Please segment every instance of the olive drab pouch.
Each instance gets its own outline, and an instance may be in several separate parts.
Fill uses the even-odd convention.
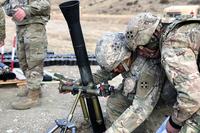
[[[136,92],[136,96],[141,98],[145,98],[150,94],[154,87],[156,80],[155,80],[156,78],[154,74],[146,73],[146,71],[142,73],[141,72],[140,77],[137,84]]]
[[[194,18],[196,17],[192,17],[189,15],[190,16],[186,15],[181,16],[183,17],[179,16],[181,17],[176,18],[176,20],[172,22],[172,23],[168,25],[165,31],[160,39],[160,48],[162,48],[162,44],[163,42],[167,37],[170,32],[176,29],[177,29],[182,26],[188,24],[196,23],[200,23],[200,17]]]

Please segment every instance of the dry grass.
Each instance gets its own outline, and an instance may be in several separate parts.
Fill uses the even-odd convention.
[[[141,1],[133,0],[135,1],[129,0],[84,0],[80,2],[81,8],[81,23],[86,45],[88,51],[93,53],[95,48],[95,44],[97,40],[100,36],[106,32],[111,32],[124,31],[128,20],[132,15],[138,12],[146,10],[147,11],[155,11],[160,13],[164,7],[174,4],[186,4],[187,1],[182,2],[177,0],[170,0],[171,4],[159,4],[159,0],[151,1],[153,0],[139,0]],[[52,7],[51,14],[51,19],[47,25],[47,29],[49,46],[49,51],[53,51],[57,53],[72,53],[73,50],[68,30],[68,27],[59,8],[59,4],[64,1],[69,1],[67,0],[51,0]],[[6,49],[7,51],[11,51],[12,39],[15,33],[15,24],[11,21],[9,17],[7,17],[7,21],[6,30],[7,28]],[[113,15],[107,15],[111,13]]]
[[[99,37],[106,32],[110,32],[123,31],[125,28],[125,24],[127,23],[128,19],[131,16],[127,16],[101,15],[81,15],[81,22],[83,34],[84,36],[87,49],[89,52],[93,53],[95,48],[96,42]],[[57,14],[52,14],[51,20],[48,22],[47,27],[48,39],[49,45],[48,47],[49,51],[53,51],[56,53],[72,53],[73,51],[70,35],[69,37],[68,27],[67,24],[63,18],[62,14],[58,11]],[[11,51],[11,47],[12,39],[15,33],[15,24],[11,21],[9,17],[7,19],[7,23],[6,27],[7,31],[6,45],[6,49],[7,51]]]

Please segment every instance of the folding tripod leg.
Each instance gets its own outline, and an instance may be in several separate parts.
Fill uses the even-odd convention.
[[[77,105],[77,104],[82,92],[80,89],[77,95],[73,105],[67,118],[67,121],[70,122],[71,122],[71,120],[73,117],[74,112]]]

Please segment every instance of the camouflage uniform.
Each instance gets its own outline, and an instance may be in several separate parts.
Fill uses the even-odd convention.
[[[0,8],[0,41],[4,40],[5,38],[5,16],[2,8]]]
[[[139,126],[149,117],[153,110],[160,96],[160,92],[163,84],[164,79],[163,72],[159,59],[149,59],[138,55],[135,60],[130,69],[122,74],[123,78],[124,78],[122,82],[117,89],[117,92],[109,97],[107,103],[107,114],[108,119],[113,125],[105,132],[110,133],[133,132]],[[98,71],[93,76],[96,84],[110,80],[116,76],[110,72],[114,67],[107,65],[111,62],[115,65],[115,57],[121,53],[119,53],[113,56],[111,51],[109,54],[110,47],[105,45],[103,46],[98,46],[97,43],[96,51],[96,57],[98,62],[102,69]],[[104,45],[102,40],[106,41],[106,37],[105,37],[98,43]],[[116,47],[116,49],[119,48],[115,42],[111,47]],[[105,52],[97,51],[100,49]],[[100,48],[101,47],[104,47],[104,49]],[[97,53],[102,53],[98,55]],[[115,67],[119,64],[112,66],[116,66]]]
[[[161,47],[162,63],[169,79],[173,84],[178,92],[177,102],[174,106],[174,112],[171,118],[173,122],[180,126],[184,125],[180,132],[183,133],[200,133],[200,123],[199,114],[198,110],[200,109],[200,89],[199,91],[200,85],[200,74],[198,68],[197,58],[200,51],[200,21],[196,19],[197,20],[178,20],[173,22],[166,30],[163,36],[161,43]]]
[[[4,40],[6,35],[5,32],[5,17],[4,12],[1,6],[0,11],[0,41],[3,41]],[[6,1],[4,0],[0,0],[0,5],[4,5],[2,4]]]
[[[43,78],[43,63],[46,55],[47,49],[47,37],[46,32],[45,25],[48,21],[50,17],[50,1],[48,0],[7,0],[5,4],[4,5],[5,11],[7,15],[11,16],[15,13],[15,9],[18,7],[22,8],[25,11],[26,15],[25,19],[20,22],[13,19],[13,20],[16,24],[17,34],[17,55],[19,59],[19,64],[27,79],[27,88],[32,91],[36,90],[40,90],[40,84]],[[22,107],[21,109],[22,109],[26,107]]]

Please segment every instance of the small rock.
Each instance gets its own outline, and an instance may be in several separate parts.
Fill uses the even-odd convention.
[[[11,133],[15,132],[11,129],[7,130],[6,129],[6,133]]]
[[[14,119],[13,122],[18,122],[18,119]]]

